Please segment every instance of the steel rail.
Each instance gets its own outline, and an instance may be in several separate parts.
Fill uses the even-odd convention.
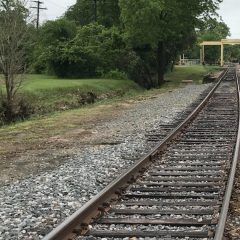
[[[126,188],[130,184],[134,182],[136,178],[142,174],[146,169],[146,167],[152,163],[154,156],[163,151],[172,140],[176,138],[182,129],[183,129],[194,119],[207,103],[214,93],[227,73],[227,70],[225,69],[218,79],[218,81],[209,93],[187,118],[173,130],[160,142],[156,146],[156,147],[143,157],[134,164],[125,172],[107,186],[99,193],[82,207],[77,211],[69,217],[46,236],[42,240],[67,240],[74,239],[76,235],[87,230],[86,228],[92,221],[95,218],[103,213],[109,202],[113,202],[113,199],[118,199],[121,194],[122,190]]]
[[[238,129],[236,146],[235,148],[233,160],[231,169],[227,185],[220,215],[218,223],[215,234],[214,240],[222,240],[223,238],[228,212],[229,207],[233,188],[236,171],[237,166],[240,155],[240,102],[239,104],[240,96],[240,90],[239,79],[237,73],[236,74],[237,85],[238,107],[238,112],[239,110],[238,117]]]

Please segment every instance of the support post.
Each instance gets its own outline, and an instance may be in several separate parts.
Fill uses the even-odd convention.
[[[224,62],[224,57],[223,59],[224,55],[224,46],[222,42],[221,47],[221,68],[223,66]]]
[[[205,64],[205,46],[203,44],[202,49],[202,64]]]
[[[34,1],[32,2],[34,2],[38,5],[36,7],[32,7],[30,8],[37,9],[37,13],[36,26],[37,30],[39,28],[40,14],[40,10],[47,10],[47,8],[43,8],[40,6],[44,3],[38,0]]]
[[[202,56],[202,46],[200,49],[200,65],[201,65],[203,61]]]

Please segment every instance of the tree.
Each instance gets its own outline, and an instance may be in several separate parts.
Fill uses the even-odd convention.
[[[216,19],[208,19],[210,20],[206,21],[204,29],[202,29],[198,32],[198,36],[199,42],[206,41],[219,41],[222,39],[224,39],[228,37],[226,36],[230,36],[230,30],[228,26],[223,22],[221,20],[219,21]],[[220,46],[205,46],[205,61],[209,63],[215,63],[220,62]]]
[[[75,22],[63,18],[53,21],[47,21],[44,25],[39,28],[37,43],[34,50],[33,57],[33,67],[35,72],[40,73],[44,71],[51,73],[52,67],[52,62],[55,62],[54,59],[57,60],[61,52],[59,52],[64,44],[74,38],[77,32],[77,27]],[[61,70],[64,71],[64,69]]]
[[[94,1],[92,0],[77,0],[76,4],[75,4],[68,9],[65,14],[65,17],[70,20],[75,21],[77,24],[82,26],[94,21]]]
[[[118,0],[77,0],[77,2],[66,11],[65,15],[67,19],[75,21],[77,24],[83,26],[96,21],[100,24],[107,27],[110,27],[114,25],[119,25],[120,21],[120,11],[118,3]]]
[[[26,54],[24,46],[27,40],[28,30],[26,20],[28,16],[28,12],[24,6],[23,2],[19,0],[1,0],[0,3],[0,72],[3,73],[6,91],[6,106],[7,110],[6,117],[10,122],[13,118],[14,112],[14,102],[16,94],[22,83],[23,78],[21,77],[26,70],[26,64],[25,60]]]
[[[238,45],[225,45],[224,53],[224,57],[225,61],[233,62],[237,63],[235,62],[240,62],[240,46]]]
[[[118,26],[120,23],[120,15],[119,0],[99,0],[97,1],[98,5],[98,22],[106,27]]]
[[[48,21],[39,29],[40,33],[39,40],[43,45],[50,44],[57,44],[55,43],[61,41],[66,41],[70,40],[75,37],[77,31],[77,27],[75,23],[64,18],[61,18],[54,21]]]
[[[161,85],[164,80],[164,72],[167,62],[167,48],[171,49],[175,42],[182,43],[180,48],[184,48],[187,45],[192,44],[195,37],[188,38],[189,33],[194,36],[195,32],[195,29],[200,23],[204,19],[209,15],[214,14],[217,8],[217,4],[222,0],[194,0],[190,1],[186,0],[178,1],[180,0],[147,0],[149,1],[141,0],[137,1],[133,0],[119,0],[119,3],[121,11],[121,16],[126,29],[127,34],[133,46],[145,45],[149,45],[151,50],[155,52],[156,60],[156,66],[158,77],[157,85]],[[187,37],[189,41],[185,41]]]
[[[81,27],[79,27],[76,36],[71,40],[63,42],[59,42],[50,47],[49,45],[47,48],[47,61],[49,66],[58,77],[91,77],[100,76],[112,70],[126,71],[129,65],[129,61],[128,57],[130,52],[127,48],[122,35],[118,28],[114,27],[110,28],[105,27],[96,23],[92,23]]]
[[[197,43],[192,48],[187,51],[186,52],[189,58],[195,58],[193,59],[199,58],[199,49],[200,51],[199,43],[203,42],[204,41],[219,41],[222,39],[224,39],[228,37],[226,36],[230,36],[230,30],[228,26],[223,22],[220,20],[216,18],[210,18],[209,20],[208,18],[197,32]],[[205,62],[208,63],[217,63],[220,59],[220,46],[205,46]]]

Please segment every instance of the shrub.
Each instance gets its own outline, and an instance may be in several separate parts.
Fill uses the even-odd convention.
[[[107,73],[102,75],[103,78],[110,79],[114,79],[123,80],[128,79],[128,77],[126,73],[118,70],[117,68],[116,70],[112,70]]]
[[[32,106],[30,98],[26,96],[20,95],[16,96],[12,104],[12,106],[10,106],[5,96],[2,95],[0,102],[0,122],[4,123],[8,123],[13,122],[19,120],[23,120],[31,116],[34,112],[34,107]]]
[[[129,63],[128,70],[128,74],[129,78],[137,83],[141,86],[147,89],[149,89],[154,86],[154,81],[152,77],[151,70],[150,66],[147,63],[134,53],[131,58],[130,65]]]
[[[80,92],[78,96],[78,102],[80,105],[91,104],[95,103],[96,99],[97,99],[97,95],[94,92],[90,91],[91,92],[83,93]]]
[[[44,72],[44,68],[48,73],[57,75],[58,77],[69,78],[98,77],[102,76],[102,73],[107,73],[117,68],[121,72],[125,72],[129,64],[129,49],[127,49],[122,33],[115,26],[109,29],[96,23],[92,23],[78,28],[76,32],[72,31],[65,35],[65,25],[61,27],[64,29],[60,32],[55,29],[57,24],[58,27],[58,22],[50,22],[42,27],[41,32],[46,32],[46,35],[41,36],[41,46],[35,50],[36,58],[34,61],[33,66],[36,72]],[[53,27],[54,38],[49,32]],[[120,76],[122,80],[123,74],[115,74]]]

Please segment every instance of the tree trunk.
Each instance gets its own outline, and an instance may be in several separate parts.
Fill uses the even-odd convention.
[[[174,68],[174,61],[171,61],[171,72],[173,72]]]
[[[27,8],[25,4],[24,6],[25,1],[2,0],[0,10],[1,14],[0,21],[0,67],[1,71],[4,75],[5,79],[5,83],[6,93],[4,92],[5,99],[3,99],[3,104],[5,105],[4,114],[5,121],[12,121],[19,110],[17,107],[15,95],[19,88],[23,79],[19,76],[22,76],[26,60],[25,58],[27,53],[26,48],[28,42],[29,36],[28,18],[27,14]]]
[[[3,74],[5,75],[6,89],[6,95],[7,93],[6,100],[7,100],[6,105],[7,109],[6,110],[6,117],[8,121],[12,121],[13,115],[13,90],[12,81],[11,77],[7,74]]]
[[[158,43],[157,54],[157,66],[158,80],[157,85],[159,86],[163,84],[164,82],[164,76],[165,60],[165,54],[164,43],[163,41],[159,41]]]

